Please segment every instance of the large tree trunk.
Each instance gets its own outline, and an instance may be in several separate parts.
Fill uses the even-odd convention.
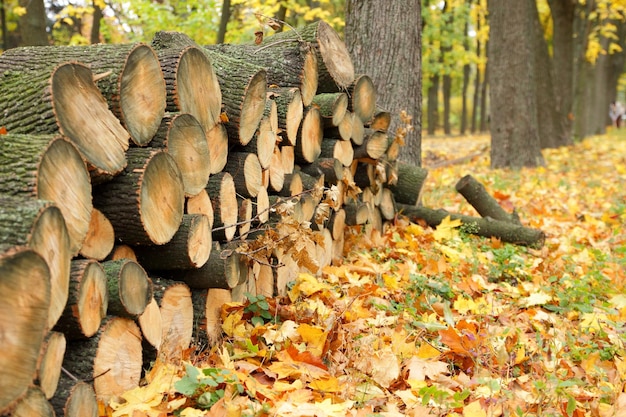
[[[45,5],[43,0],[19,0],[19,6],[26,8],[26,14],[19,17],[19,28],[22,41],[21,40],[21,45],[25,46],[44,45],[48,45],[49,43],[46,27],[46,12]],[[7,41],[3,38],[5,42]]]
[[[407,146],[402,154],[402,159],[417,165],[421,164],[421,29],[420,19],[421,2],[417,0],[401,0],[383,2],[371,0],[349,0],[346,5],[346,24],[345,35],[347,47],[351,53],[357,73],[367,73],[371,78],[379,95],[379,106],[389,111],[395,116],[390,129],[393,133],[400,124],[398,117],[402,109],[414,118],[412,122],[415,129],[406,137]]]
[[[430,84],[428,88],[427,95],[427,120],[428,124],[427,129],[427,133],[430,135],[434,135],[439,125],[439,85],[440,75],[434,75],[430,77]]]
[[[493,168],[505,167],[520,168],[526,166],[544,165],[544,161],[541,153],[537,122],[535,90],[536,86],[533,63],[533,38],[527,34],[533,33],[531,0],[491,0],[489,4],[490,22],[490,62],[491,134],[492,138],[491,155],[491,164]]]

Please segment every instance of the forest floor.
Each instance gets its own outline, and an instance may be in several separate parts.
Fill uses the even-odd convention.
[[[255,296],[246,304],[233,303],[223,308],[223,339],[207,352],[191,355],[184,365],[157,362],[141,386],[107,409],[114,416],[234,416],[238,415],[283,416],[626,416],[626,292],[626,129],[587,139],[569,148],[544,151],[546,167],[514,171],[489,169],[489,137],[424,139],[424,166],[430,169],[422,200],[424,206],[477,216],[472,207],[453,189],[456,182],[468,173],[481,182],[507,211],[515,209],[524,225],[544,231],[547,237],[542,249],[532,249],[474,236],[458,222],[444,221],[436,230],[399,219],[378,236],[367,240],[356,230],[347,237],[345,258],[341,264],[327,267],[317,276],[301,274],[284,297],[267,299]]]

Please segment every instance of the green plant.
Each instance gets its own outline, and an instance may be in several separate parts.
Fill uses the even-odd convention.
[[[265,296],[261,295],[253,295],[249,293],[245,293],[249,303],[245,308],[244,311],[253,315],[251,319],[251,323],[256,326],[275,321],[275,317],[271,313],[269,309],[270,307]]]
[[[234,384],[236,391],[240,394],[244,392],[244,388],[237,377],[228,370],[215,368],[208,368],[200,369],[190,364],[185,365],[186,372],[185,376],[175,383],[174,387],[176,391],[190,398],[194,399],[199,407],[207,409],[213,405],[220,399],[224,397],[226,384]]]

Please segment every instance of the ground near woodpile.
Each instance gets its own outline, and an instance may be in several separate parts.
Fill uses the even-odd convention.
[[[435,230],[400,219],[377,238],[364,239],[356,231],[348,237],[344,263],[326,268],[320,276],[301,274],[285,298],[253,298],[249,304],[230,304],[223,309],[223,339],[210,350],[200,354],[189,352],[188,362],[178,364],[157,362],[147,375],[144,385],[126,394],[106,410],[114,416],[343,416],[626,416],[626,334],[624,326],[626,319],[626,130],[584,140],[570,148],[545,151],[546,167],[517,171],[489,170],[488,137],[424,139],[424,165],[431,170],[423,193],[423,205],[471,215],[477,215],[454,189],[457,180],[470,173],[509,211],[515,208],[523,224],[546,232],[546,245],[539,251],[470,235],[471,227],[447,220]]]

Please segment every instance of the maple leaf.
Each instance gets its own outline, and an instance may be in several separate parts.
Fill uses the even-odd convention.
[[[436,228],[433,233],[433,237],[436,241],[440,242],[444,240],[449,240],[459,235],[457,230],[462,224],[461,219],[451,220],[451,216],[447,215]]]
[[[404,367],[408,371],[408,375],[407,379],[410,379],[419,381],[423,381],[427,378],[434,380],[439,376],[449,373],[448,364],[444,362],[439,361],[425,360],[416,356],[411,358],[406,362]]]

